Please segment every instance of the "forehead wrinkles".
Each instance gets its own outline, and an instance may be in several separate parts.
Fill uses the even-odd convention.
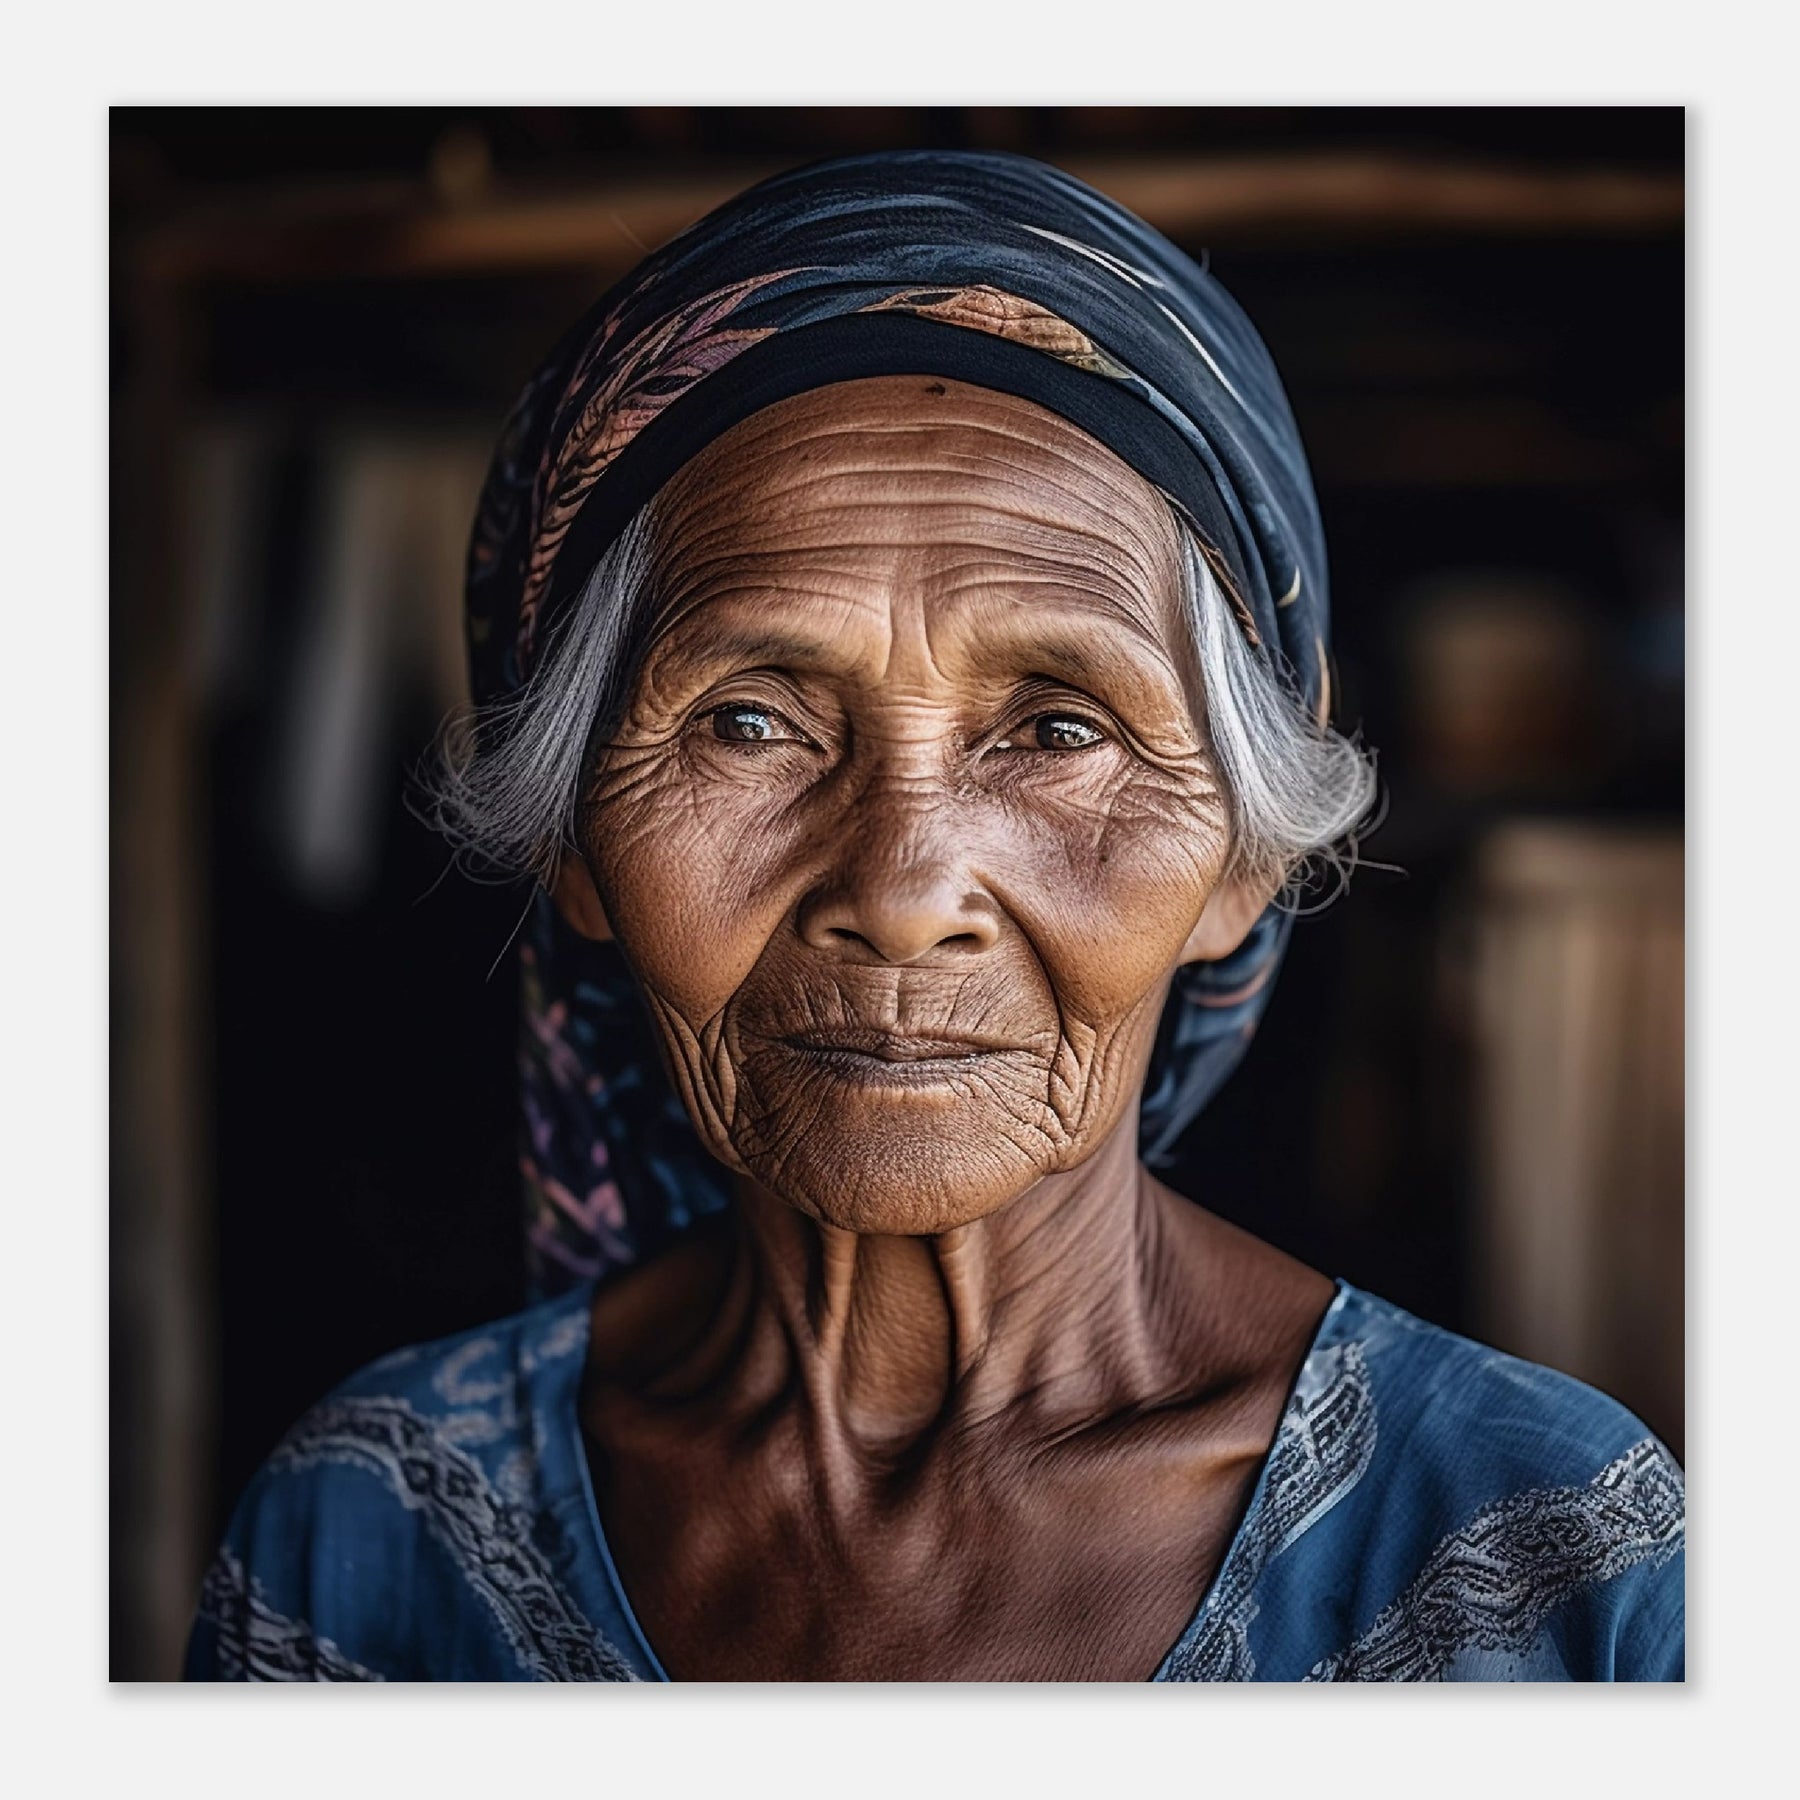
[[[1180,582],[1173,558],[1123,532],[1069,529],[1021,514],[1001,520],[988,507],[949,502],[924,509],[910,509],[904,532],[872,530],[866,508],[817,514],[767,529],[723,524],[657,555],[652,573],[656,610],[653,636],[661,637],[713,600],[755,596],[774,609],[789,601],[850,607],[905,607],[977,595],[1054,597],[1093,609],[1098,620],[1115,614],[1160,644],[1177,616],[1171,602]]]
[[[747,523],[871,504],[878,499],[980,499],[995,510],[1102,530],[1123,525],[1150,539],[1168,530],[1166,512],[1152,488],[1111,450],[1058,415],[1027,401],[958,383],[923,383],[913,378],[891,377],[841,383],[793,397],[742,421],[702,450],[668,482],[660,511],[671,542],[709,524]]]
[[[1004,620],[1015,649],[1021,637],[1004,603],[1055,601],[1060,638],[1091,628],[1097,652],[1120,629],[1140,639],[1164,666],[1185,664],[1178,610],[1179,564],[1175,522],[1161,497],[1117,456],[1068,422],[1027,402],[954,383],[932,389],[912,378],[885,378],[818,390],[770,408],[726,432],[671,479],[655,509],[652,548],[652,615],[644,654],[665,667],[708,658],[706,613],[719,620],[719,654],[736,657],[748,640],[790,634],[822,646],[831,665],[867,673],[893,662],[899,637],[919,646],[929,671],[961,640]],[[1072,608],[1091,615],[1092,627],[1068,616]]]
[[[1167,639],[1179,582],[1174,526],[1165,502],[1125,466],[1096,466],[1097,445],[1076,435],[1055,449],[1053,472],[1028,447],[1000,437],[973,457],[955,448],[895,460],[869,456],[869,446],[833,430],[828,461],[785,453],[770,460],[717,458],[714,472],[693,464],[659,507],[652,560],[658,611],[652,636],[661,638],[709,600],[753,595],[772,605],[786,599],[807,600],[817,630],[819,603],[877,605],[934,592],[955,596],[971,589],[1053,591],[1077,602],[1102,603],[1159,643]],[[906,432],[911,448],[930,433]]]
[[[1146,482],[1098,442],[1057,420],[1061,435],[1051,443],[1018,432],[927,422],[898,425],[876,422],[766,428],[754,442],[739,442],[734,431],[707,448],[669,483],[662,512],[663,534],[671,545],[709,529],[825,518],[835,511],[866,510],[885,517],[875,530],[903,532],[906,508],[961,504],[1001,517],[1077,531],[1124,531],[1151,541],[1163,530],[1166,510]]]

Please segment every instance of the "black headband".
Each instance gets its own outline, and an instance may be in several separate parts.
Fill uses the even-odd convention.
[[[1236,597],[1248,592],[1245,557],[1219,492],[1173,426],[1131,390],[1018,343],[896,312],[843,316],[773,334],[738,354],[729,365],[687,389],[635,435],[585,501],[563,540],[543,606],[540,632],[552,632],[600,559],[630,520],[684,464],[727,430],[777,402],[836,383],[888,375],[918,375],[952,379],[1035,402],[1090,434],[1183,509],[1204,543],[1222,558]],[[1254,634],[1248,613],[1238,599],[1239,615]]]

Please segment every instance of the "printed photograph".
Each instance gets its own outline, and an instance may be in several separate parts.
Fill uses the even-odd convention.
[[[1687,113],[1680,107],[419,107],[113,107],[110,113],[110,1674],[115,1682],[1680,1683],[1685,1679],[1684,672]]]

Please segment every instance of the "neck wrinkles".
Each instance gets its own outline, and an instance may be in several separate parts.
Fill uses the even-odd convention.
[[[1127,1117],[1079,1169],[1050,1176],[989,1217],[932,1238],[861,1235],[818,1223],[753,1184],[740,1184],[734,1261],[708,1327],[683,1360],[704,1364],[749,1407],[786,1403],[804,1410],[809,1438],[852,1463],[911,1463],[937,1437],[1010,1415],[1028,1433],[1048,1441],[1160,1390],[1173,1371],[1162,1296],[1171,1289],[1170,1239],[1168,1208],[1188,1205],[1149,1177],[1135,1156],[1135,1117]]]

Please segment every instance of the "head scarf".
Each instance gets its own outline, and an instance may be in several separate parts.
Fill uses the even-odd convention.
[[[564,337],[516,402],[482,491],[465,590],[474,699],[487,704],[515,694],[601,553],[674,470],[733,424],[782,398],[842,380],[901,373],[946,376],[1036,401],[1091,433],[1164,493],[1195,529],[1249,642],[1319,719],[1328,713],[1326,566],[1319,516],[1297,430],[1270,357],[1246,317],[1207,270],[1117,204],[1063,173],[1020,156],[909,151],[837,160],[780,176],[730,201],[647,259]],[[534,1286],[544,1293],[648,1255],[728,1198],[728,1174],[702,1150],[663,1071],[644,1008],[619,951],[578,938],[539,894],[523,934],[520,1060],[528,1256]],[[1290,914],[1271,906],[1230,958],[1179,969],[1163,1014],[1141,1106],[1140,1148],[1151,1163],[1167,1163],[1180,1134],[1243,1056],[1287,942]]]

